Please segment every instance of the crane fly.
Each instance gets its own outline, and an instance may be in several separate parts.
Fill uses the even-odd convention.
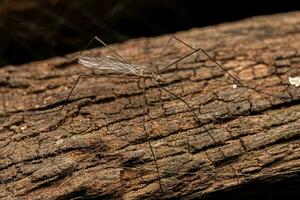
[[[190,104],[186,100],[167,89],[163,85],[164,81],[161,75],[167,69],[172,66],[194,54],[201,52],[206,55],[209,60],[210,60],[217,66],[226,74],[232,78],[235,83],[233,88],[242,87],[252,90],[259,93],[265,94],[270,96],[274,96],[274,95],[257,90],[241,83],[241,81],[230,73],[210,55],[206,51],[201,48],[195,48],[185,42],[177,37],[173,36],[169,39],[167,43],[159,55],[159,59],[172,40],[175,40],[181,43],[185,46],[192,50],[191,52],[179,58],[173,62],[165,66],[160,70],[151,70],[149,66],[129,63],[127,60],[120,55],[111,47],[104,42],[99,37],[95,36],[87,45],[84,50],[91,45],[92,42],[96,40],[109,49],[116,57],[104,56],[97,56],[83,55],[82,50],[78,59],[78,63],[83,66],[92,69],[102,72],[116,74],[128,75],[139,78],[143,80],[143,130],[148,139],[149,135],[146,129],[146,93],[146,89],[145,80],[150,79],[154,82],[157,87],[184,103],[195,119],[205,130],[205,131],[225,160],[227,158],[225,154],[221,148],[217,144],[217,142],[210,132],[202,122]],[[154,149],[150,141],[151,140],[147,140],[154,162],[156,169],[157,177],[161,191],[163,191],[163,187],[161,181],[160,169],[159,169],[156,156],[154,152]],[[87,76],[85,77],[96,76],[94,75],[82,75],[84,74],[78,76],[78,77],[64,101],[65,102],[60,109],[61,111],[67,103],[71,96],[76,86],[81,78]],[[231,163],[228,163],[233,173],[236,178],[238,185],[240,182],[238,176],[239,176]],[[123,169],[130,169],[124,166]]]
[[[194,48],[175,36],[170,38],[160,54],[159,57],[161,57],[166,48],[170,43],[173,38],[193,50],[191,52],[185,55],[168,65],[163,67],[162,69],[156,72],[143,65],[132,64],[127,61],[112,48],[100,39],[99,37],[95,36],[87,45],[85,49],[95,40],[99,42],[110,50],[117,58],[107,56],[103,56],[99,57],[80,54],[78,61],[78,63],[88,68],[91,68],[102,72],[106,72],[120,74],[132,75],[143,79],[144,86],[143,89],[143,128],[145,135],[150,136],[147,132],[145,124],[146,120],[145,118],[146,114],[146,93],[145,80],[149,78],[153,80],[156,86],[183,102],[192,113],[197,122],[201,124],[200,119],[195,112],[188,102],[179,96],[167,89],[162,86],[163,80],[162,76],[160,74],[168,68],[174,65],[180,61],[187,58],[192,55],[197,53],[197,52],[201,51],[211,60],[218,66],[226,73],[234,79],[237,84],[243,86],[241,82],[227,71],[210,56],[207,52],[200,48]],[[151,142],[147,140],[156,167],[159,184],[161,190],[163,191],[160,172],[157,161]],[[81,77],[86,75],[80,75],[74,84],[70,92],[67,97],[65,102],[68,101],[75,87],[78,83]],[[203,126],[209,136],[216,145],[217,143],[213,136],[210,134],[208,129],[204,126]],[[236,177],[239,184],[239,182],[236,171],[230,163],[230,166]],[[219,153],[220,151],[222,155],[225,159],[226,157],[225,153],[218,147]],[[61,109],[63,109],[64,104]]]

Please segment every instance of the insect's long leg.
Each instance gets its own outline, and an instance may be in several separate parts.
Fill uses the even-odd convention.
[[[261,91],[256,90],[258,89],[252,88],[242,83],[238,78],[233,75],[220,64],[211,56],[204,50],[202,48],[198,48],[196,49],[176,36],[173,35],[168,41],[166,47],[165,45],[163,52],[167,47],[167,45],[171,43],[172,39],[174,39],[181,43],[187,47],[193,50],[192,52],[168,65],[162,68],[159,72],[160,73],[164,71],[168,68],[191,55],[200,51],[204,53],[211,61],[221,69],[228,75],[239,85],[247,89],[252,90],[258,93],[259,94],[264,94],[271,97],[278,98],[282,99],[282,97]],[[162,55],[163,51],[161,54]]]
[[[158,73],[162,73],[163,72],[168,68],[181,61],[182,60],[186,59],[187,58],[193,54],[194,54],[200,51],[201,49],[199,48],[197,49],[196,49],[182,57],[173,62],[172,63],[165,66],[160,70],[159,69]]]
[[[172,39],[176,40],[184,45],[189,48],[193,50],[194,52],[188,54],[181,59],[179,59],[172,63],[166,66],[159,71],[161,72],[165,70],[171,66],[177,63],[183,59],[199,51],[203,52],[205,55],[219,67],[227,74],[236,81],[239,85],[244,87],[240,80],[239,80],[230,73],[221,65],[213,58],[204,50],[201,48],[196,48],[198,49],[193,48],[193,47],[177,37],[178,36],[173,35],[168,41],[164,48],[161,52],[159,56],[159,58],[161,57],[168,46],[171,43]]]
[[[172,63],[167,65],[157,72],[157,73],[161,73],[167,69],[168,68],[182,60],[200,51],[204,52],[204,53],[218,65],[220,65],[214,61],[211,56],[204,51],[203,49],[199,48],[196,49],[184,42],[175,36],[172,36],[168,41],[161,53],[160,52],[159,59],[163,54],[163,53],[170,43],[171,43],[172,39],[174,39],[180,42],[186,46],[193,50],[193,51],[178,59]],[[162,86],[157,82],[154,79],[154,81],[158,87],[170,94],[184,103],[192,113],[195,119],[201,124],[201,122],[199,118],[192,108],[189,104],[187,104],[189,103],[179,96],[168,90]],[[217,144],[216,140],[214,138],[206,127],[205,128],[205,125],[203,126],[205,130],[214,143],[215,144]],[[233,172],[234,173],[237,180],[238,185],[239,183],[239,181],[237,173],[233,166],[230,163],[230,167]],[[217,147],[219,151],[222,155],[225,159],[227,157],[220,147]],[[239,84],[243,86],[240,82],[239,80],[238,80],[228,72],[229,75],[235,79]],[[225,72],[227,72],[222,66],[221,67]]]
[[[50,111],[43,112],[39,113],[34,113],[37,114],[42,114],[55,112],[60,111],[62,111],[64,107],[65,107],[68,102],[68,101],[70,98],[75,88],[79,81],[82,77],[85,77],[98,76],[96,75],[91,74],[91,75],[82,74],[78,76],[70,91],[65,99],[62,101],[63,105],[58,109],[57,109]]]
[[[145,120],[146,114],[146,91],[145,78],[143,78],[143,128],[144,132],[147,137],[147,141],[151,151],[152,157],[153,157],[157,172],[158,179],[161,191],[163,191],[162,183],[161,182],[159,167],[158,166],[156,157],[151,143],[148,136],[149,136],[146,129],[146,118]]]
[[[92,46],[90,45],[95,41],[95,37],[94,37],[91,39],[90,40],[84,47],[80,52],[79,56],[81,56],[85,50],[86,50],[90,47],[88,46]]]
[[[158,59],[160,59],[162,56],[164,52],[170,44],[173,38],[174,37],[170,37],[168,41],[159,55]]]
[[[162,68],[160,71],[161,72],[165,71],[166,69],[182,60],[191,55],[200,51],[204,53],[211,61],[221,69],[228,75],[239,85],[242,87],[252,90],[258,93],[259,94],[264,94],[268,96],[272,96],[273,97],[278,98],[278,96],[274,95],[261,91],[257,91],[257,89],[249,87],[249,86],[242,84],[240,80],[234,76],[229,72],[220,64],[211,56],[204,50],[202,48],[198,48],[196,49],[182,40],[175,36],[173,36],[168,40],[167,44],[162,51],[160,55],[161,56],[169,44],[171,43],[172,39],[176,40],[184,45],[189,48],[193,50],[192,52],[170,64]],[[230,165],[230,166],[235,174],[237,178],[237,182],[239,183],[239,180],[236,172],[232,165]],[[196,118],[199,122],[199,120],[195,113],[192,111],[193,114]],[[225,155],[223,151],[219,148],[220,151],[225,158]],[[211,134],[209,134],[211,138],[215,143],[215,141]],[[190,106],[185,102],[183,101],[189,108],[191,110]],[[279,96],[280,100],[281,99],[283,98]],[[169,90],[168,92],[171,94],[171,93]],[[182,97],[181,100],[183,100]]]
[[[102,44],[102,45],[106,47],[119,58],[124,62],[130,65],[133,65],[130,63],[115,50],[111,47],[98,37],[96,36],[94,36],[85,48],[85,49],[93,43],[94,40],[95,42],[95,40]]]
[[[81,78],[86,77],[91,77],[100,76],[104,76],[100,74],[92,74],[88,75],[84,74],[80,74],[82,75],[79,75],[72,87],[65,100],[63,101],[65,102],[59,110],[62,111],[65,106],[70,98],[76,86]],[[120,77],[109,76],[112,78],[118,78]],[[129,77],[132,78],[134,77]],[[135,77],[134,79],[136,79]]]
[[[227,74],[238,84],[243,87],[245,87],[241,82],[240,80],[239,80],[229,72],[213,58],[204,50],[201,48],[196,48],[198,49],[202,52],[212,61]],[[193,50],[197,50],[190,45],[185,42],[177,37],[177,36],[174,35],[169,39],[168,44],[170,43],[172,39],[174,39],[181,43],[187,47]],[[169,67],[170,66],[166,66],[165,68]],[[163,68],[162,70],[164,70]]]
[[[65,102],[59,110],[62,111],[60,110],[64,110],[63,109],[67,103],[73,92],[80,79],[83,77],[87,77],[96,76],[94,75],[90,75],[82,74],[80,75],[79,75],[71,89],[66,98],[64,101]]]
[[[187,101],[186,101],[181,97],[172,92],[165,88],[161,85],[155,81],[154,81],[158,87],[165,91],[176,98],[183,102],[188,108],[192,113],[196,120],[197,121],[201,124],[200,118],[197,115],[194,111],[192,107],[189,105]],[[217,144],[217,142],[206,127],[203,125],[204,128],[206,132],[212,140],[216,146]],[[230,167],[231,169],[234,173],[237,180],[238,184],[240,183],[237,173],[233,166],[230,163]],[[218,149],[221,153],[224,158],[226,158],[226,156],[225,154],[219,146],[217,146]]]
[[[115,55],[121,59],[126,63],[130,65],[132,65],[128,62],[127,62],[125,58],[124,58],[120,55],[112,48],[99,38],[100,37],[94,36],[83,49],[83,50],[80,51],[80,55],[78,56],[81,56],[84,50],[86,50],[95,40],[99,42],[103,45],[111,50]],[[71,89],[67,97],[64,101],[65,102],[59,110],[62,111],[65,106],[67,103],[75,88],[79,81],[82,77],[87,77],[96,76],[98,75],[79,75],[77,79]]]

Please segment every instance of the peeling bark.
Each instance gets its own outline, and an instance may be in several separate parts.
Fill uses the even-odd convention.
[[[82,79],[63,111],[58,111],[79,73],[91,74],[90,70],[84,68],[76,63],[77,53],[42,61],[34,62],[19,66],[7,66],[0,69],[0,147],[1,151],[0,164],[0,198],[5,199],[68,199],[76,197],[91,197],[107,199],[143,199],[172,198],[193,199],[262,180],[271,183],[298,175],[300,168],[300,104],[300,89],[288,83],[288,76],[300,76],[300,12],[252,18],[238,22],[198,29],[194,29],[176,34],[187,43],[203,48],[228,70],[242,81],[248,88],[239,87],[235,88],[233,80],[203,55],[192,56],[184,60],[163,74],[164,87],[185,99],[191,106],[201,120],[202,126],[197,122],[190,111],[184,103],[159,89],[151,80],[147,80],[147,109],[146,126],[149,137],[143,133],[143,84],[141,80],[116,78],[106,75]],[[170,35],[153,38],[143,38],[113,45],[119,53],[133,63],[145,64],[159,69],[190,51],[181,44],[174,42],[160,61],[156,59]],[[156,155],[164,191],[160,191],[156,169],[147,141],[151,141]],[[108,55],[109,51],[104,48],[89,50],[94,55]],[[218,143],[214,143],[208,135],[208,130]],[[223,157],[217,148],[222,149],[227,157]],[[238,181],[230,166],[233,166],[238,176]]]

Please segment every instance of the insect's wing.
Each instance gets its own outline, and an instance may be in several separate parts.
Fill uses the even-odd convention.
[[[127,63],[126,63],[122,60],[116,59],[118,58],[110,57],[101,57],[101,65],[99,69],[101,70],[105,70],[118,73],[136,74],[137,74],[138,66]]]
[[[79,63],[80,64],[87,67],[96,69],[102,71],[116,73],[134,74],[134,75],[138,74],[138,73],[142,67],[143,66],[133,65],[132,65],[116,58],[110,57],[104,57],[86,56],[81,56],[78,61]]]

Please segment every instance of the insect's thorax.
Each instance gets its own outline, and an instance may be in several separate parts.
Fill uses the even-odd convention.
[[[161,75],[160,75],[157,73],[151,70],[148,69],[150,68],[145,67],[143,70],[143,74],[142,72],[141,76],[154,79],[155,80],[158,82],[162,81],[162,79]]]

